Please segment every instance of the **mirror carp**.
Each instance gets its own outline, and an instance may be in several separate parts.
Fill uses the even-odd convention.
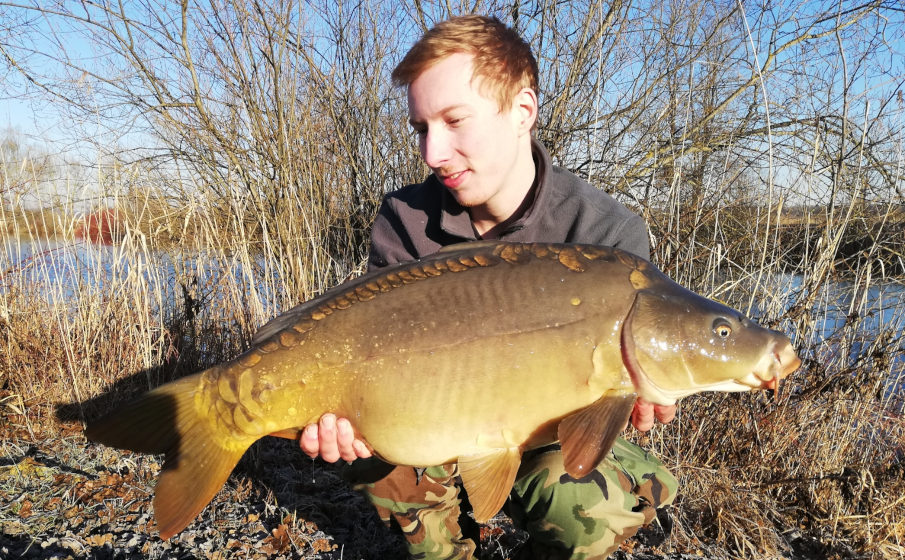
[[[451,246],[420,260],[388,267],[345,283],[273,319],[258,331],[250,349],[235,359],[159,387],[86,427],[89,440],[140,452],[166,454],[155,492],[154,511],[162,539],[184,529],[212,499],[250,444],[269,434],[293,438],[327,411],[348,419],[377,456],[392,464],[425,467],[456,462],[479,523],[495,515],[509,494],[524,451],[560,440],[567,473],[578,479],[601,462],[625,427],[637,396],[659,404],[674,404],[680,397],[704,391],[741,391],[774,387],[801,363],[787,336],[757,325],[737,311],[681,287],[647,261],[617,249],[586,245],[477,242]]]

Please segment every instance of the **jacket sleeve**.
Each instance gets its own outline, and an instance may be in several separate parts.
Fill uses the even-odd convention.
[[[569,242],[594,244],[604,246],[611,246],[631,253],[647,260],[650,260],[650,241],[647,224],[639,215],[635,214],[611,197],[600,195],[596,207],[587,202],[587,208],[594,208],[585,212],[581,207],[574,210],[575,216],[565,240]],[[573,197],[568,201],[575,205],[579,197]]]
[[[412,243],[397,213],[393,208],[392,198],[384,198],[371,229],[371,235],[368,262],[368,272],[393,264],[416,259],[416,253]]]
[[[625,221],[617,239],[613,246],[631,253],[650,261],[650,240],[646,223],[640,216],[632,215],[633,216]]]

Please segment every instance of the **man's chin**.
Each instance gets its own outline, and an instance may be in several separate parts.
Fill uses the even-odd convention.
[[[459,205],[465,208],[472,208],[484,204],[486,201],[480,199],[474,196],[469,196],[469,193],[463,191],[464,189],[448,189],[450,193]]]

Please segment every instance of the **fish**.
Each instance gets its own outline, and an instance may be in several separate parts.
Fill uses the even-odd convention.
[[[802,363],[786,335],[760,326],[737,311],[680,286],[646,260],[619,249],[590,245],[480,241],[450,246],[422,259],[384,268],[342,284],[278,316],[259,329],[248,350],[231,360],[161,386],[85,427],[88,440],[133,451],[166,455],[152,502],[160,536],[166,540],[188,526],[218,492],[245,451],[258,439],[270,435],[293,438],[327,412],[347,418],[375,455],[390,464],[424,467],[457,463],[478,523],[498,513],[511,490],[524,451],[560,441],[566,473],[577,479],[587,475],[605,457],[626,425],[637,397],[665,406],[695,392],[773,389]]]

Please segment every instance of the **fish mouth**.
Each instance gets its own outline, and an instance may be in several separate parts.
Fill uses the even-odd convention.
[[[755,378],[750,381],[752,389],[777,389],[780,381],[791,375],[801,366],[801,360],[790,342],[777,341],[773,346],[773,351],[766,354],[761,362],[751,375]],[[748,385],[742,379],[738,382]]]
[[[789,341],[781,342],[777,341],[774,345],[772,352],[766,353],[765,356],[752,373],[745,378],[736,381],[753,389],[767,389],[775,391],[779,390],[779,383],[797,370],[802,362]]]

